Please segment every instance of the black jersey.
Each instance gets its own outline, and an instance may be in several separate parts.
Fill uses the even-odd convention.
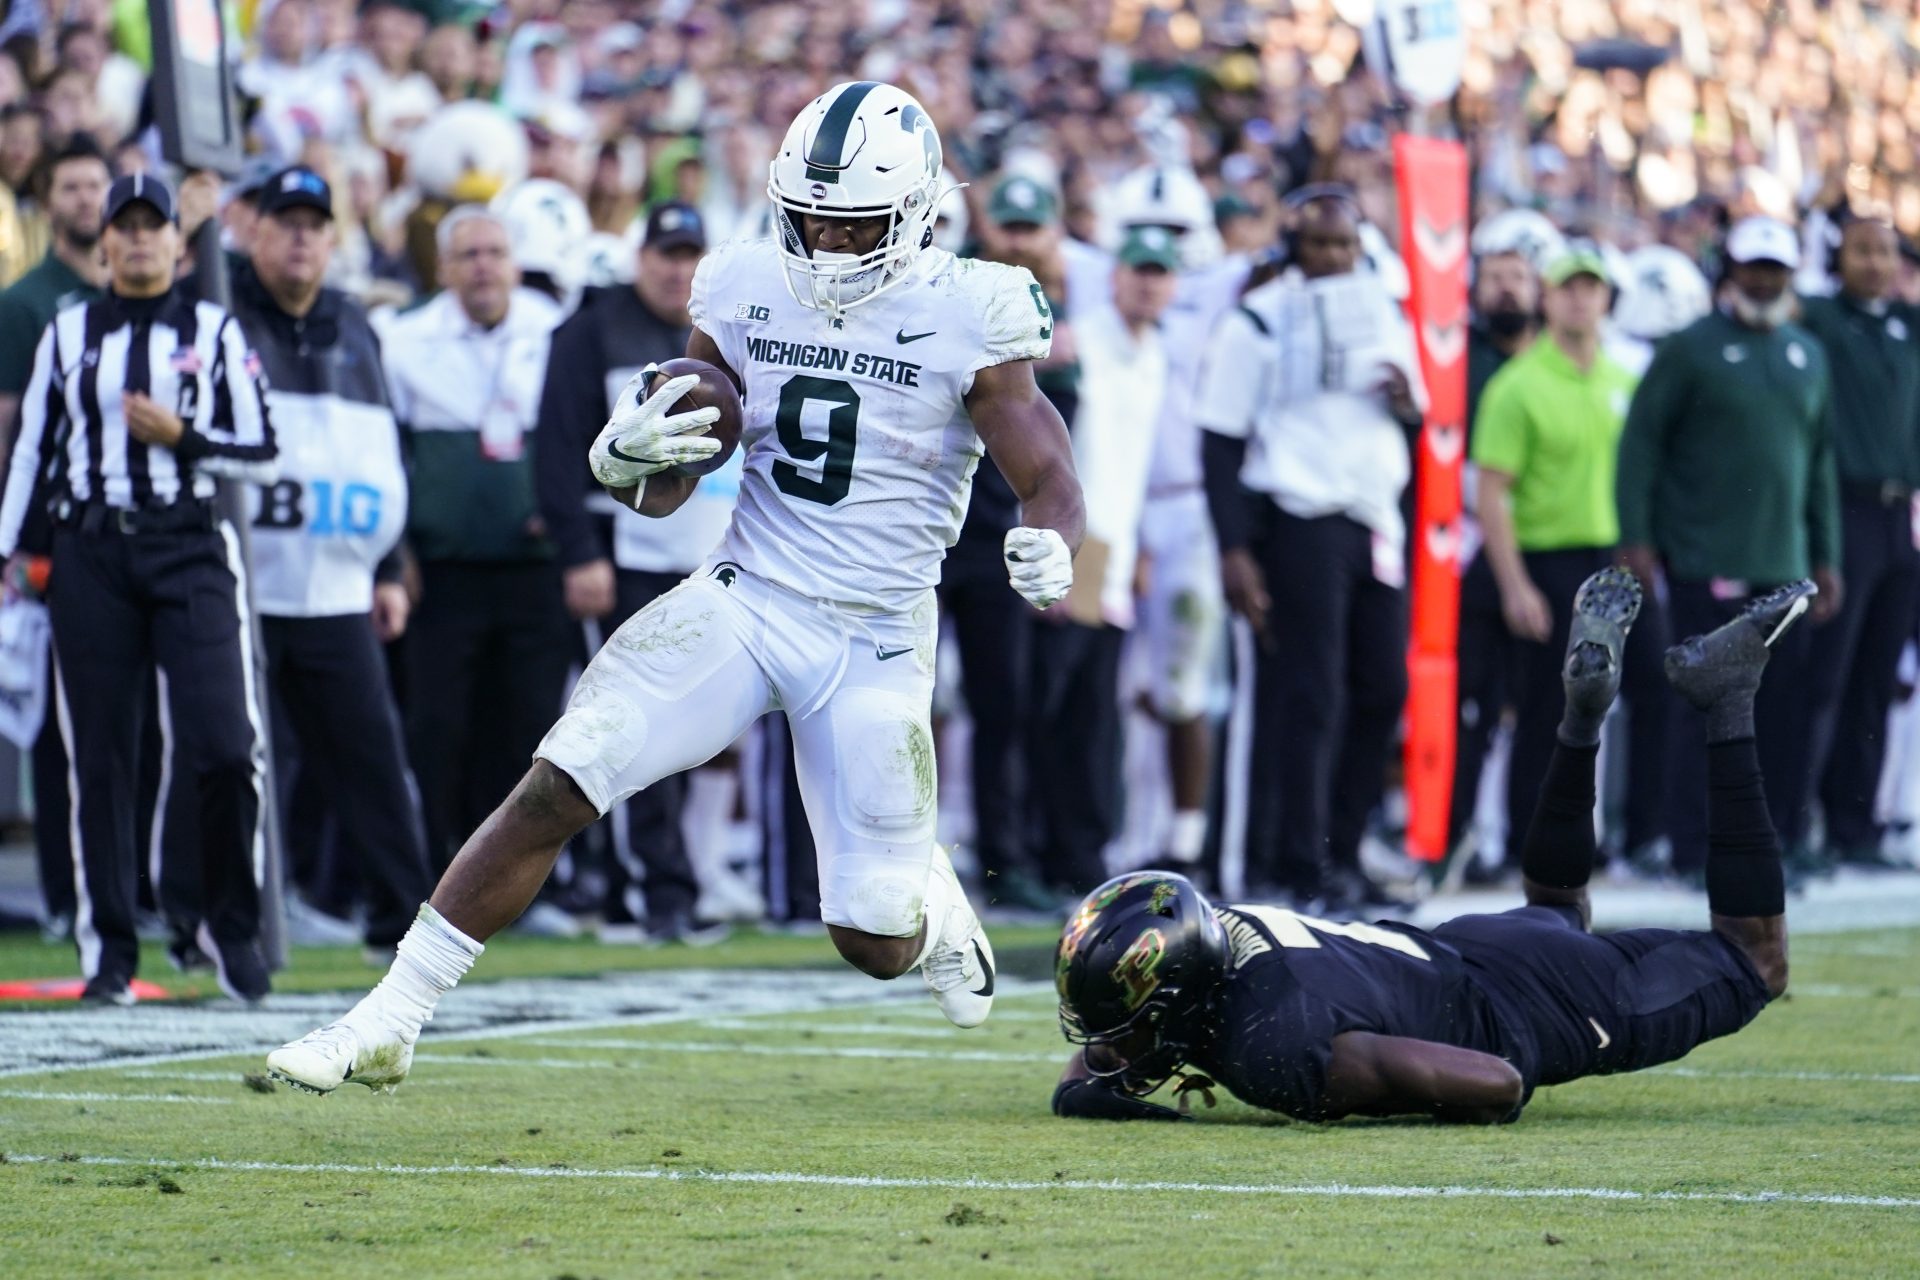
[[[1191,1061],[1245,1102],[1304,1119],[1318,1118],[1334,1036],[1354,1030],[1447,1043],[1508,1057],[1511,1047],[1490,1001],[1471,978],[1460,954],[1440,939],[1411,926],[1386,922],[1370,925],[1329,922],[1275,907],[1241,904],[1216,909],[1230,939],[1232,970],[1212,1035],[1191,1050]]]
[[[1527,907],[1499,914],[1462,916],[1427,931],[1390,921],[1366,925],[1327,922],[1273,907],[1244,905],[1217,908],[1231,945],[1232,970],[1209,1030],[1190,1050],[1188,1059],[1243,1101],[1303,1119],[1319,1118],[1334,1036],[1354,1030],[1448,1044],[1503,1057],[1521,1074],[1528,1099],[1537,1087],[1597,1074],[1635,1070],[1680,1058],[1700,1043],[1738,1030],[1768,1002],[1765,984],[1740,950],[1716,933],[1644,929],[1597,935],[1586,932],[1571,908]]]

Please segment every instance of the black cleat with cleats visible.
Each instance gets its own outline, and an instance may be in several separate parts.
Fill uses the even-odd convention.
[[[1807,609],[1818,588],[1809,580],[1801,580],[1751,600],[1737,617],[1712,632],[1687,639],[1667,650],[1665,661],[1666,678],[1691,705],[1707,714],[1709,742],[1726,741],[1753,735],[1752,707],[1772,646]]]
[[[1567,655],[1563,668],[1565,707],[1559,738],[1571,746],[1592,746],[1598,742],[1600,728],[1620,686],[1627,635],[1638,615],[1643,597],[1639,581],[1631,572],[1621,568],[1608,568],[1591,575],[1581,586],[1575,598]]]

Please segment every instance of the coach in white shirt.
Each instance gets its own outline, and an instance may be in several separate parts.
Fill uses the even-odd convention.
[[[1290,197],[1289,269],[1248,294],[1216,330],[1198,406],[1210,510],[1219,540],[1225,593],[1259,638],[1246,856],[1251,882],[1323,908],[1355,907],[1379,900],[1358,867],[1358,846],[1367,815],[1380,796],[1389,746],[1406,693],[1403,493],[1411,468],[1409,434],[1419,426],[1424,401],[1410,328],[1377,276],[1360,270],[1359,209],[1347,189],[1320,184]]]
[[[452,210],[437,227],[442,294],[391,323],[383,339],[395,415],[411,434],[413,471],[408,536],[420,564],[422,595],[410,627],[407,702],[408,741],[426,812],[430,856],[438,867],[513,785],[559,707],[576,641],[566,615],[553,547],[537,507],[530,446],[557,308],[546,296],[521,287],[506,228],[494,215],[474,205]]]
[[[1075,465],[1087,501],[1087,533],[1076,563],[1076,591],[1042,618],[1034,639],[1034,704],[1030,758],[1033,804],[1040,828],[1039,864],[1046,879],[1074,893],[1085,893],[1107,878],[1101,853],[1118,831],[1123,811],[1120,781],[1123,722],[1119,698],[1119,670],[1125,638],[1134,621],[1142,522],[1161,404],[1167,388],[1168,356],[1159,326],[1177,288],[1178,249],[1173,236],[1162,227],[1130,231],[1112,273],[1111,301],[1077,314],[1083,385],[1073,426]]]

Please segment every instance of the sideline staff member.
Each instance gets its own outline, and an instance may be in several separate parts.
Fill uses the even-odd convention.
[[[108,295],[60,311],[39,342],[0,512],[0,555],[13,556],[38,472],[50,466],[49,502],[55,526],[51,607],[59,715],[73,766],[78,905],[75,929],[88,999],[129,1005],[139,952],[134,920],[136,856],[132,823],[144,687],[157,661],[176,739],[177,785],[195,787],[201,800],[206,917],[199,936],[230,996],[251,1001],[266,995],[269,979],[258,949],[257,822],[261,797],[238,541],[212,508],[216,474],[257,481],[271,480],[276,450],[252,354],[238,325],[224,311],[172,287],[182,246],[172,193],[157,179],[134,174],[111,184],[105,206]]]

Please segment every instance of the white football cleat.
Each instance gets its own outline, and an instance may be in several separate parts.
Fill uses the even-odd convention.
[[[923,976],[940,1009],[950,1022],[964,1029],[984,1024],[991,1010],[995,985],[994,952],[979,919],[967,900],[946,850],[936,845],[933,872],[946,882],[945,920],[936,919],[935,895],[929,895],[928,929],[940,929],[922,965]]]
[[[352,1025],[344,1021],[329,1024],[270,1053],[267,1060],[270,1076],[302,1091],[325,1096],[347,1080],[390,1094],[407,1076],[413,1055],[413,1040],[381,1020],[374,1020],[372,1027]]]

